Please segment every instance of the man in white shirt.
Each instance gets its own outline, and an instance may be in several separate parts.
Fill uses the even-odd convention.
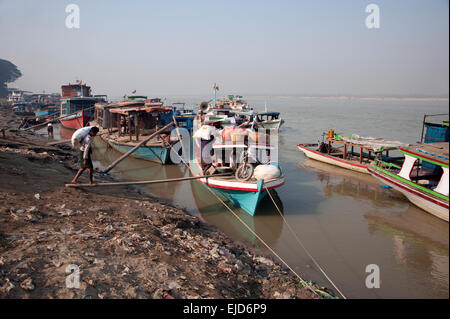
[[[95,137],[99,130],[98,127],[92,127],[88,134],[81,140],[80,145],[80,168],[76,175],[72,181],[73,184],[77,184],[77,180],[82,173],[83,173],[85,169],[88,169],[89,178],[90,180],[90,184],[94,184],[93,179],[93,165],[91,157],[92,149],[91,145],[93,137]]]

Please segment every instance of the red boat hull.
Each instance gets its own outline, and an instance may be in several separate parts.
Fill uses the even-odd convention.
[[[80,128],[84,127],[88,124],[91,119],[91,117],[86,115],[82,113],[83,114],[77,114],[76,116],[72,116],[69,118],[60,119],[61,124],[63,127],[76,130]]]

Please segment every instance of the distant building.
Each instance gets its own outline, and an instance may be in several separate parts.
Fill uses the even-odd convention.
[[[16,91],[10,91],[8,95],[8,101],[14,104],[19,103],[23,103],[24,101],[24,97],[22,91],[18,90]]]

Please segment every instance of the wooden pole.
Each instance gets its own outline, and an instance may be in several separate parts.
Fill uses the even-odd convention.
[[[51,146],[52,145],[56,145],[60,144],[69,143],[71,142],[71,139],[66,139],[64,140],[56,141],[47,143],[47,145]]]
[[[139,127],[138,122],[139,116],[136,112],[135,119],[135,128],[136,140],[138,143],[139,139]]]
[[[128,116],[128,120],[127,127],[129,131],[129,139],[131,143],[132,140],[132,132],[131,127],[132,129],[131,124],[131,116],[129,112]]]
[[[343,159],[345,160],[347,156],[347,145],[345,142],[344,146],[343,155]]]
[[[160,180],[141,181],[121,182],[113,182],[94,184],[66,184],[65,187],[93,187],[114,186],[118,186],[139,185],[143,185],[174,182],[184,181],[202,178],[206,178],[222,176],[226,176],[233,175],[230,173],[224,173],[222,174],[209,175],[195,176],[185,177]]]
[[[174,125],[174,122],[172,122],[157,131],[149,136],[149,137],[140,142],[134,147],[129,151],[123,155],[118,159],[108,166],[104,172],[102,173],[106,173],[108,172],[119,163],[124,159],[130,155],[134,152],[141,146],[147,142],[155,136],[171,126]]]

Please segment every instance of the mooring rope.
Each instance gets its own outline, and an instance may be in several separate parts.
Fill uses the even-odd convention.
[[[346,297],[335,284],[332,280],[326,273],[320,265],[304,245],[285,218],[275,201],[272,195],[267,187],[265,187],[266,190],[270,197],[278,212],[287,226],[290,231],[307,254],[311,259],[316,266],[337,291],[344,299],[348,299]]]

